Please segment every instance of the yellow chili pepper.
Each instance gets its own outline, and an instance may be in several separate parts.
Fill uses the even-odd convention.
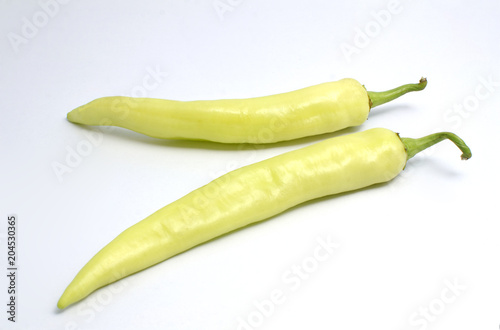
[[[177,101],[151,98],[113,97],[99,98],[73,110],[67,114],[68,120],[73,123],[102,126],[116,126],[132,130],[155,138],[173,139],[206,140],[225,143],[270,143],[332,132],[348,127],[362,124],[367,118],[371,108],[390,101],[408,92],[423,90],[428,82],[423,77],[418,84],[409,84],[384,92],[367,92],[363,85],[353,79],[346,79],[321,84],[282,94],[244,99],[209,100],[201,101]]]
[[[470,150],[461,139],[451,133],[439,133],[418,139],[400,138],[398,134],[386,129],[378,128],[333,138],[250,165],[241,168],[228,173],[166,206],[124,231],[94,256],[80,271],[66,289],[58,303],[61,309],[82,299],[97,289],[169,258],[211,239],[258,221],[264,220],[303,202],[324,196],[350,191],[393,179],[405,167],[407,160],[420,151],[444,139],[450,139],[463,151],[462,159],[471,157]]]

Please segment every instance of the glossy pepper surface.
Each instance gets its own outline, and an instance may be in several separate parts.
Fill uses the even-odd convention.
[[[117,126],[138,132],[156,138],[173,139],[205,140],[226,143],[271,143],[337,131],[344,128],[362,124],[367,118],[371,108],[390,101],[406,93],[424,89],[427,83],[423,77],[418,84],[407,84],[385,92],[367,92],[364,86],[354,79],[347,78],[334,82],[324,83],[290,92],[256,98],[192,101],[177,101],[161,99],[124,97],[119,96],[99,98],[73,110],[66,115],[70,122],[87,125],[105,126]]]
[[[350,191],[393,179],[403,170],[408,159],[420,151],[446,138],[452,140],[463,152],[462,159],[470,158],[470,149],[453,133],[438,133],[419,139],[401,138],[395,133],[387,129],[377,128],[361,132],[328,139],[297,150],[288,152],[266,160],[237,169],[224,175],[202,187],[169,204],[123,232],[94,256],[80,271],[69,285],[58,302],[58,307],[63,308],[82,299],[95,290],[126,276],[135,273],[209,240],[247,225],[269,218],[303,202],[324,196]]]

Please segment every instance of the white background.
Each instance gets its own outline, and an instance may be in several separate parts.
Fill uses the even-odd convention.
[[[500,45],[498,41],[500,5],[499,1],[324,1],[205,0],[165,1],[6,1],[0,1],[0,106],[1,116],[0,261],[0,329],[432,329],[498,329],[500,322],[500,251],[498,205],[498,129],[500,122]],[[460,151],[447,141],[414,158],[400,176],[388,184],[311,202],[261,223],[210,242],[103,289],[60,313],[55,304],[75,274],[96,252],[120,232],[156,210],[231,169],[248,164],[331,137],[374,127],[385,127],[412,138],[443,130],[454,131],[472,148],[473,156],[468,162],[460,161]],[[161,141],[121,129],[98,130],[69,123],[64,116],[72,109],[101,96],[127,95],[186,100],[250,97],[284,92],[346,77],[357,78],[368,90],[381,91],[418,80],[423,75],[430,81],[426,89],[374,109],[365,125],[331,134],[271,145],[245,146],[198,142]],[[7,322],[6,220],[9,213],[18,215],[17,323]],[[314,252],[328,239],[339,244],[325,260],[315,261]],[[54,169],[61,164],[71,170],[61,173]],[[305,267],[303,279],[292,272]],[[281,295],[272,305],[270,297]]]

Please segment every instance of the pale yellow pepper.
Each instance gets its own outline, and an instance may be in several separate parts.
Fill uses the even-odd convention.
[[[386,129],[377,128],[362,132],[333,138],[250,165],[241,168],[228,173],[166,206],[124,231],[94,256],[80,271],[69,285],[58,302],[58,307],[62,309],[82,299],[99,288],[158,263],[204,242],[247,225],[269,218],[303,202],[324,196],[350,191],[393,179],[405,167],[406,161],[418,152],[446,138],[452,140],[463,152],[462,158],[466,159],[471,156],[470,151],[461,139],[450,133],[439,133],[419,139],[400,138],[396,133]]]
[[[346,78],[338,81],[325,83],[285,93],[255,98],[195,101],[177,101],[161,99],[124,97],[119,96],[99,98],[68,113],[67,117],[70,122],[87,125],[104,126],[116,126],[132,130],[155,138],[172,139],[206,140],[225,143],[271,143],[337,131],[341,129],[362,124],[367,118],[371,108],[394,99],[408,92],[421,90],[425,88],[427,81],[423,77],[418,84],[407,84],[385,92],[367,92],[363,85],[353,79]]]

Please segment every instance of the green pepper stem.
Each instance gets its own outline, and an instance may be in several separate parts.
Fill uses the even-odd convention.
[[[369,97],[370,103],[370,109],[375,107],[393,100],[409,92],[416,91],[421,91],[426,87],[427,83],[427,78],[421,78],[418,84],[407,84],[387,91],[381,92],[373,92],[369,91],[367,92]]]
[[[406,150],[407,154],[407,160],[411,159],[414,156],[418,153],[439,142],[443,140],[448,139],[454,143],[462,152],[461,159],[466,160],[472,156],[471,151],[469,148],[461,138],[454,134],[449,132],[440,132],[416,139],[410,138],[401,138]]]

